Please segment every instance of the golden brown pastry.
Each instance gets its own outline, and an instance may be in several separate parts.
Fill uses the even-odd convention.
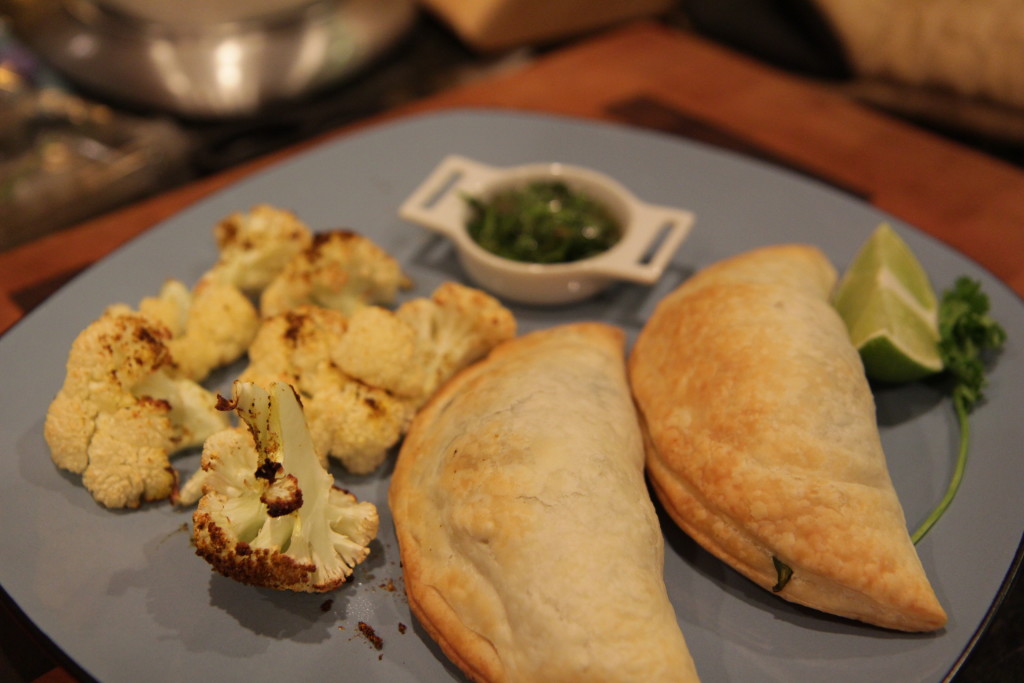
[[[697,676],[663,581],[663,536],[644,481],[642,437],[626,380],[623,333],[616,328],[596,323],[581,323],[535,332],[501,344],[487,359],[465,371],[444,387],[416,417],[400,452],[389,493],[401,554],[406,590],[413,613],[453,662],[475,681],[696,681]]]
[[[629,359],[630,380],[647,434],[647,466],[654,489],[673,519],[705,548],[767,590],[778,588],[787,566],[793,574],[777,594],[793,602],[888,628],[912,631],[940,629],[947,621],[910,539],[899,500],[892,486],[877,427],[873,398],[858,355],[829,299],[837,272],[818,249],[796,244],[749,251],[704,269],[661,301],[639,336]]]

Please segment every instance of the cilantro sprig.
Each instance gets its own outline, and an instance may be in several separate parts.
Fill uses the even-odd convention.
[[[987,384],[986,363],[990,354],[1002,347],[1006,339],[1006,332],[989,314],[989,298],[981,289],[980,283],[967,277],[959,277],[951,289],[944,292],[939,308],[938,323],[940,336],[939,350],[944,366],[944,372],[951,381],[951,395],[960,433],[958,452],[954,470],[944,496],[911,537],[915,544],[923,538],[948,508],[960,487],[966,468],[970,439],[969,415],[978,404],[984,400],[984,390]]]

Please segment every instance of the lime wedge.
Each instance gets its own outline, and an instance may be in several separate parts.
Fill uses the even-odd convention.
[[[925,271],[908,246],[888,224],[882,223],[860,249],[838,285],[833,302],[849,331],[851,340],[860,353],[868,377],[876,381],[896,383],[913,381],[941,371],[943,364],[938,350],[937,301],[934,290]]]

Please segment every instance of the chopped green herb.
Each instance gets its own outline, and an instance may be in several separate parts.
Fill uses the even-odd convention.
[[[774,592],[779,592],[783,590],[793,576],[793,569],[776,557],[772,555],[772,561],[777,574],[777,583],[770,589]]]
[[[467,225],[470,236],[486,250],[499,256],[517,261],[546,264],[571,262],[590,257],[605,251],[620,240],[622,232],[621,226],[604,206],[582,193],[574,191],[562,182],[534,182],[526,187],[502,191],[486,200],[475,197],[466,197],[472,213]]]
[[[985,359],[986,353],[1000,349],[1006,340],[1006,331],[989,316],[989,300],[978,282],[966,277],[960,277],[952,288],[944,293],[939,309],[940,354],[943,360],[944,371],[952,381],[951,395],[960,430],[960,440],[955,468],[944,497],[911,537],[914,543],[921,540],[949,507],[961,484],[966,467],[970,436],[968,417],[976,405],[984,399],[983,390],[987,383]]]

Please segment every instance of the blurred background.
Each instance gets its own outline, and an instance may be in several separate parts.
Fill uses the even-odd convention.
[[[520,68],[547,52],[641,16],[698,33],[768,63],[802,75],[1015,164],[1024,160],[1024,68],[1024,3],[1014,0],[512,0],[19,0],[0,0],[0,251],[408,101],[499,70]]]

